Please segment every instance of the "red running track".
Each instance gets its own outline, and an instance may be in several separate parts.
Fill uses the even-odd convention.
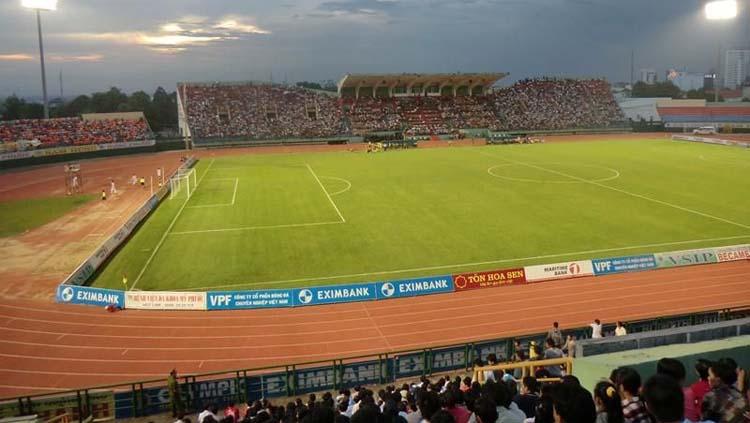
[[[631,320],[714,309],[750,305],[750,260],[728,263],[567,280],[386,301],[284,309],[219,312],[153,312],[129,310],[110,314],[99,308],[44,303],[26,300],[0,302],[0,397],[164,377],[175,366],[181,374],[296,363],[518,335],[545,331],[555,319],[564,327],[583,327],[596,317],[606,322]]]

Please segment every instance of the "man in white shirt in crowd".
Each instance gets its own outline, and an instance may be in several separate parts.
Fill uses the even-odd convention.
[[[593,323],[589,324],[592,329],[592,339],[598,339],[603,337],[602,334],[602,325],[599,319],[595,319]]]
[[[617,325],[615,331],[615,335],[618,336],[623,336],[627,335],[627,331],[622,322],[618,320]]]

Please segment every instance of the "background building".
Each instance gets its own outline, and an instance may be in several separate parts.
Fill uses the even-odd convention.
[[[655,69],[649,68],[644,68],[640,70],[640,76],[641,74],[640,81],[641,81],[647,84],[653,84],[657,82],[657,73]]]
[[[727,88],[734,89],[741,87],[750,74],[750,49],[744,49],[727,50],[725,54],[724,81],[724,87]]]

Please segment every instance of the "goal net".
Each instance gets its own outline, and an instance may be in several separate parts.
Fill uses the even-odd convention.
[[[181,198],[185,198],[187,199],[191,197],[197,187],[197,178],[195,169],[192,168],[184,171],[180,171],[170,178],[170,199]]]

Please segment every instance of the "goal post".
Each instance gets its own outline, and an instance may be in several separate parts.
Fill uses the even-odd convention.
[[[192,195],[197,187],[197,178],[195,169],[192,168],[184,171],[180,171],[169,179],[170,186],[170,199],[181,198],[183,197],[189,199]]]

